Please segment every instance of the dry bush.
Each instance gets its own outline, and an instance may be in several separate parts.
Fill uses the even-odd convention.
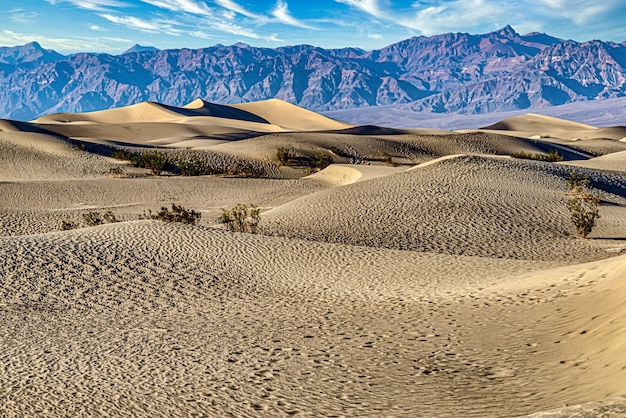
[[[235,232],[242,232],[257,233],[258,228],[258,224],[260,220],[260,210],[257,206],[253,205],[248,206],[244,204],[238,204],[229,210],[222,209],[222,214],[220,218],[220,222],[225,225],[228,230]]]
[[[575,170],[570,173],[568,181],[568,191],[567,193],[570,197],[567,202],[567,206],[570,213],[570,218],[576,229],[578,236],[582,238],[587,238],[592,231],[600,217],[598,207],[602,197],[602,193],[595,192],[591,187],[591,183],[588,177]]]

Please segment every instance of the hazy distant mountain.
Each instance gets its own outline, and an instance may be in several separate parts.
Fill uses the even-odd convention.
[[[159,49],[155,47],[151,46],[144,46],[137,44],[135,44],[123,53],[122,55],[127,54],[140,52],[153,51],[158,51]]]
[[[13,66],[26,64],[29,63],[45,63],[57,61],[66,57],[52,50],[47,50],[42,48],[38,42],[32,42],[23,46],[13,47],[0,47],[0,64],[8,64]]]
[[[509,26],[500,30],[482,35],[451,33],[427,37],[417,36],[372,52],[351,48],[329,50],[307,45],[290,46],[273,49],[252,47],[241,43],[230,46],[218,45],[204,49],[144,50],[139,45],[119,56],[81,53],[65,57],[33,43],[20,47],[0,49],[0,118],[31,119],[43,114],[61,111],[80,112],[125,105],[150,100],[180,106],[197,98],[220,103],[232,103],[277,98],[317,111],[325,111],[387,105],[403,105],[407,109],[439,113],[454,112],[473,114],[552,106],[566,103],[626,96],[626,43],[595,41],[580,43],[537,33],[521,35]]]

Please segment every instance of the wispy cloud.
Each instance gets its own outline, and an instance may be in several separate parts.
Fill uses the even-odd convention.
[[[97,25],[90,25],[89,29],[93,31],[105,31],[107,30]]]
[[[25,24],[29,24],[33,22],[40,15],[36,12],[31,12],[25,11],[21,9],[14,9],[8,12],[11,14],[10,19],[15,22]]]
[[[26,34],[18,33],[8,30],[2,30],[0,33],[0,44],[7,45],[21,45],[35,41],[39,43],[45,48],[50,48],[62,52],[76,52],[77,50],[88,51],[113,51],[117,49],[102,42],[98,39],[72,38],[57,38],[34,34]]]
[[[70,3],[79,8],[88,10],[97,11],[105,11],[110,8],[119,8],[129,6],[125,3],[117,0],[46,0],[49,4],[54,5],[64,2]]]
[[[182,12],[200,15],[211,15],[211,9],[204,3],[191,0],[141,0],[142,2],[161,8],[171,11],[178,12]]]
[[[291,15],[288,9],[288,4],[282,0],[278,0],[275,9],[272,11],[272,15],[280,22],[287,25],[308,29],[315,29],[315,28],[296,18]]]
[[[334,0],[338,3],[349,5],[358,9],[372,16],[380,18],[385,18],[387,17],[381,8],[377,0]]]
[[[101,13],[100,16],[105,19],[113,23],[128,27],[129,28],[151,33],[165,33],[169,35],[176,36],[181,35],[182,30],[175,28],[171,22],[162,20],[146,20],[132,16],[118,16],[105,13]]]
[[[231,11],[250,18],[257,20],[265,21],[267,19],[263,16],[249,11],[245,8],[232,0],[215,0],[215,3],[220,6]]]

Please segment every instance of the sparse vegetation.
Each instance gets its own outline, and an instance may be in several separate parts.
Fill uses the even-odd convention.
[[[130,161],[132,166],[137,167],[150,169],[152,175],[160,175],[171,163],[166,155],[159,151],[152,151],[141,154],[139,154],[121,150],[116,150],[112,152],[111,156],[116,159]]]
[[[568,181],[568,190],[567,194],[571,196],[567,202],[567,206],[570,213],[571,220],[575,227],[579,237],[583,238],[587,238],[595,226],[597,221],[600,217],[598,207],[603,194],[593,191],[589,178],[575,170],[570,173]]]
[[[381,151],[382,158],[382,162],[388,165],[392,166],[396,166],[396,165],[393,161],[393,159],[391,155],[387,152],[385,151]]]
[[[218,171],[206,160],[194,155],[195,156],[189,157],[182,157],[177,159],[174,163],[182,176],[198,176],[215,174]]]
[[[311,166],[316,169],[321,170],[325,168],[334,162],[332,156],[326,154],[322,152],[317,152],[311,162]]]
[[[67,230],[71,230],[79,228],[80,225],[77,223],[68,219],[67,220],[63,220],[61,226],[61,230],[65,231]]]
[[[109,169],[109,177],[116,178],[121,178],[126,177],[126,174],[124,170],[120,167],[114,167]]]
[[[547,153],[534,153],[534,154],[523,152],[518,152],[511,154],[511,157],[521,159],[527,159],[548,162],[554,162],[563,161],[563,156],[559,154],[557,150],[551,150]]]
[[[290,164],[296,157],[295,150],[292,148],[279,147],[276,152],[276,156],[280,164],[280,165],[285,166]]]
[[[150,213],[149,217],[166,222],[176,222],[185,224],[189,224],[193,225],[198,223],[201,217],[201,213],[197,211],[179,206],[173,203],[171,209],[164,207],[155,215],[151,215]]]
[[[108,210],[103,216],[98,212],[87,212],[82,215],[83,220],[82,224],[76,222],[69,219],[63,220],[61,224],[61,230],[67,230],[76,229],[82,227],[91,227],[109,223],[114,223],[118,222],[118,220],[112,211]]]
[[[168,164],[168,158],[164,153],[157,151],[142,154],[141,158],[144,168],[150,169],[152,175],[159,176],[164,171],[167,164]]]
[[[220,222],[225,225],[228,230],[235,232],[242,232],[257,233],[258,228],[258,224],[260,220],[260,209],[254,205],[248,206],[244,204],[238,204],[229,210],[222,209],[222,214],[220,218]]]

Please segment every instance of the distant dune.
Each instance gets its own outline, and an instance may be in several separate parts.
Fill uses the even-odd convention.
[[[324,416],[551,417],[619,415],[626,411],[626,183],[626,147],[622,127],[603,128],[537,115],[511,117],[483,129],[460,131],[385,128],[368,124],[353,126],[277,100],[229,106],[197,100],[181,108],[151,102],[93,113],[48,115],[31,122],[0,120],[0,261],[0,415],[13,416]],[[567,207],[567,181],[573,169],[589,177],[595,190],[602,192],[598,222],[588,239],[576,238]],[[222,211],[238,204],[258,205],[262,213],[258,234],[230,232],[220,222]],[[149,215],[173,203],[203,213],[199,225],[160,222]],[[169,164],[160,175],[112,156],[143,154],[161,152]],[[555,150],[565,159],[557,163],[510,158],[513,153],[537,154]],[[180,161],[209,165],[216,171],[183,177]],[[89,227],[86,220],[109,212],[117,221]]]

